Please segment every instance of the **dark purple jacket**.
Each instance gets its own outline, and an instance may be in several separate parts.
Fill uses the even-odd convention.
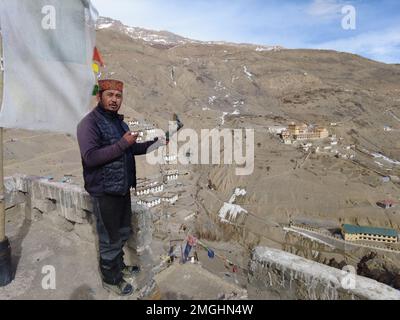
[[[108,193],[125,195],[129,191],[131,187],[136,187],[136,169],[134,155],[142,155],[146,154],[148,148],[158,140],[141,143],[136,143],[131,147],[122,136],[130,129],[123,120],[124,116],[107,111],[98,105],[94,110],[84,117],[77,127],[77,137],[81,153],[85,185],[85,189],[91,196],[101,196]],[[106,138],[113,134],[113,139]],[[116,174],[111,170],[116,170]]]

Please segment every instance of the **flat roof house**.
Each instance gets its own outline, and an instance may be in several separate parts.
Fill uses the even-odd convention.
[[[398,235],[397,231],[393,229],[380,228],[374,227],[360,226],[345,224],[342,227],[343,236],[346,241],[356,241],[363,240],[379,242],[394,243],[398,243]]]

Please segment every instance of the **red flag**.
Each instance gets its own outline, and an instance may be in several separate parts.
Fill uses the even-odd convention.
[[[100,66],[104,67],[105,64],[101,56],[99,51],[98,50],[96,46],[94,49],[93,61],[99,62]]]

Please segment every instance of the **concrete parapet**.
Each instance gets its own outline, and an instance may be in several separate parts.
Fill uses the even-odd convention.
[[[11,208],[20,204],[24,204],[27,212],[27,217],[32,217],[34,212],[38,211],[43,214],[49,216],[52,221],[60,225],[65,229],[64,222],[68,222],[82,239],[89,241],[94,241],[94,235],[90,226],[94,220],[92,214],[92,202],[89,194],[80,186],[67,183],[54,182],[40,177],[21,175],[13,175],[15,176],[5,178],[5,188],[6,208]],[[136,198],[132,193],[132,220],[133,236],[129,243],[129,247],[135,250],[140,254],[150,247],[152,242],[153,222],[152,213],[145,208],[136,204]]]
[[[249,282],[260,290],[264,290],[274,294],[277,299],[338,300],[346,299],[363,300],[400,300],[400,292],[388,286],[371,279],[359,276],[355,274],[350,275],[347,271],[339,270],[280,250],[264,247],[256,247],[253,251],[249,269]]]

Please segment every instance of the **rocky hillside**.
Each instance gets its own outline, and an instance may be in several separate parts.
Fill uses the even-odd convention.
[[[288,50],[283,48],[225,43],[206,43],[182,38],[169,33],[148,31],[135,28],[128,28],[117,22],[105,19],[99,25],[97,42],[107,64],[103,75],[122,79],[127,83],[126,112],[129,116],[144,119],[164,129],[173,113],[179,113],[186,126],[197,130],[205,128],[255,128],[255,167],[252,176],[235,176],[235,166],[216,165],[204,166],[194,165],[189,168],[195,173],[192,183],[197,188],[196,201],[200,215],[198,224],[199,232],[212,238],[235,237],[251,246],[260,243],[280,247],[284,240],[284,234],[277,226],[292,219],[304,221],[339,225],[344,222],[391,227],[400,230],[400,212],[395,210],[385,211],[376,206],[377,201],[388,198],[399,200],[399,185],[395,181],[400,172],[397,161],[400,157],[399,131],[400,127],[400,66],[384,64],[346,53],[318,50]],[[307,154],[297,146],[282,144],[278,137],[269,133],[268,127],[287,125],[290,121],[325,126],[337,139],[341,148],[351,146],[384,156],[387,161],[379,161],[355,151],[357,163],[327,154]],[[220,222],[218,212],[237,187],[245,189],[247,195],[240,200],[240,205],[248,212],[238,216],[234,227]],[[382,177],[386,174],[395,178],[390,183],[382,183]]]
[[[123,111],[129,119],[137,118],[165,129],[174,112],[179,114],[186,127],[198,130],[208,128],[251,128],[255,130],[255,163],[253,175],[235,176],[236,165],[187,165],[184,170],[192,172],[190,183],[195,190],[192,195],[198,212],[197,229],[198,233],[211,239],[234,238],[251,247],[258,244],[282,248],[286,235],[279,226],[292,220],[338,226],[344,222],[390,227],[400,230],[400,212],[398,208],[384,210],[376,206],[376,202],[385,199],[400,200],[398,179],[400,154],[400,65],[388,65],[346,53],[317,50],[289,50],[280,47],[194,41],[163,31],[152,31],[126,26],[115,20],[103,18],[98,23],[97,45],[106,63],[101,76],[121,79],[127,84]],[[11,141],[14,133],[9,131],[6,147],[7,175],[16,172],[31,173],[38,167],[41,175],[55,170],[74,171],[80,177],[80,158],[75,145],[70,138],[60,137],[63,142],[68,143],[68,153],[63,153],[58,142],[54,147],[58,151],[35,160],[32,156],[40,149],[44,154],[50,146],[39,142],[31,151],[27,142]],[[268,132],[271,126],[286,126],[290,121],[325,126],[338,142],[338,149],[343,150],[351,146],[356,161],[334,156],[330,151],[318,154],[306,152],[298,145],[284,145],[277,136]],[[229,200],[236,188],[244,189],[246,194],[235,202],[245,210],[229,223],[223,223],[218,215],[225,202]],[[152,174],[158,170],[141,162],[138,170],[140,177]],[[324,144],[332,149],[331,140],[327,139]],[[386,175],[391,177],[388,183],[381,178]],[[43,165],[45,159],[49,164],[48,168]]]

